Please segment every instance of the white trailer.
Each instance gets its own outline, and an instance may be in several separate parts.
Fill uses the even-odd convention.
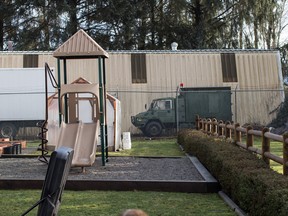
[[[45,120],[45,103],[46,99],[45,94],[45,68],[0,68],[0,137],[13,137],[17,134],[19,127],[35,127],[38,122]],[[54,93],[55,91],[49,81],[48,83],[48,90],[49,94]]]

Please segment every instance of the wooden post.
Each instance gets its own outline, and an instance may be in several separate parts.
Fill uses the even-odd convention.
[[[235,135],[234,140],[235,138],[235,143],[240,142],[241,142],[241,131],[237,131],[237,128],[241,126],[239,125],[241,124],[237,123],[234,125],[235,134],[234,132]]]
[[[265,152],[270,152],[270,139],[265,137],[265,133],[268,132],[269,132],[269,128],[265,127],[264,129],[263,127],[262,134],[262,158],[266,164],[267,162],[268,166],[270,163],[270,159],[265,156]]]
[[[283,134],[283,175],[288,175],[288,166],[286,164],[288,161],[288,140],[286,142],[287,137],[288,138],[288,134],[287,132]]]
[[[210,135],[211,135],[211,129],[212,123],[211,125],[211,120],[209,117],[207,120],[207,134]]]
[[[202,130],[203,124],[202,120],[203,119],[199,118],[199,130]]]
[[[204,133],[207,133],[207,120],[205,119],[203,120],[204,128]]]
[[[231,124],[230,121],[227,121],[225,124],[225,136],[226,140],[227,138],[231,139],[231,131],[227,126]]]
[[[215,118],[213,118],[212,123],[212,132],[211,130],[212,134],[212,135],[216,135],[217,133],[217,127],[218,123],[217,125],[217,119]]]
[[[253,134],[249,134],[249,131],[253,129],[253,127],[249,125],[246,129],[246,135],[247,137],[246,142],[246,146],[247,150],[248,148],[253,146],[254,138]]]
[[[219,137],[223,136],[223,127],[220,127],[220,124],[223,124],[223,122],[221,119],[218,123],[218,132],[217,130],[218,134],[218,138]]]
[[[195,122],[195,129],[198,130],[200,129],[200,120],[199,122],[200,118],[199,115],[196,115]]]

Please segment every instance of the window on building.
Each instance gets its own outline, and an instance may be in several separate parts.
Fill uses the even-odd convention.
[[[38,55],[32,54],[27,54],[29,55],[24,55],[23,58],[23,67],[26,68],[31,68],[38,67]]]
[[[221,53],[221,58],[222,70],[223,82],[236,82],[238,81],[237,74],[236,63],[235,54],[233,53]]]
[[[147,83],[146,63],[146,54],[136,53],[138,54],[131,54],[131,63],[132,79],[132,83]]]

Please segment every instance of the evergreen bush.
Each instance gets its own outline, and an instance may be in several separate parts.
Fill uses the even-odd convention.
[[[269,216],[274,215],[281,216],[287,215],[288,211],[288,177],[280,174],[274,171],[261,159],[254,154],[233,144],[229,143],[224,140],[217,138],[208,136],[200,131],[192,130],[184,130],[179,132],[178,137],[178,142],[188,154],[196,156],[201,162],[219,182],[223,191],[229,195],[242,209],[250,215],[256,215]]]

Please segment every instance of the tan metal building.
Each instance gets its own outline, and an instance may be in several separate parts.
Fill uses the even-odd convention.
[[[116,96],[121,102],[122,110],[122,131],[138,132],[129,120],[131,116],[143,111],[145,104],[151,103],[151,99],[176,95],[176,88],[182,81],[186,87],[231,87],[232,92],[231,97],[232,104],[233,120],[241,124],[248,123],[268,124],[275,116],[279,107],[284,100],[283,82],[279,52],[271,50],[178,50],[176,51],[108,51],[110,58],[105,60],[106,66],[107,91],[112,95]],[[52,56],[52,52],[5,52],[0,52],[0,68],[44,67],[44,63],[47,62],[49,66],[57,71],[57,59]],[[98,66],[98,61],[94,59],[88,59],[86,60],[75,60],[71,61],[67,60],[68,84],[80,77],[94,83],[98,83],[98,73],[96,73]]]

